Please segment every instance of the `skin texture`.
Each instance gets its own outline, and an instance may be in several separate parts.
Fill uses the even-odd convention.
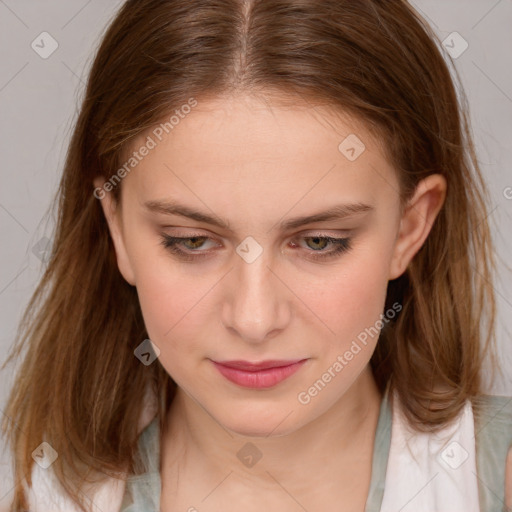
[[[162,440],[162,510],[210,510],[231,510],[243,496],[246,509],[300,510],[297,502],[309,510],[332,509],[335,499],[339,510],[363,510],[369,486],[374,438],[381,398],[368,365],[378,337],[369,337],[366,345],[306,405],[298,400],[299,393],[306,391],[347,351],[360,332],[375,325],[383,313],[387,282],[401,275],[424,242],[445,198],[446,182],[441,175],[431,175],[422,182],[400,217],[397,177],[380,146],[363,125],[346,115],[336,116],[326,107],[270,105],[250,96],[202,101],[122,181],[121,205],[114,204],[110,193],[101,200],[115,247],[120,272],[129,283],[136,286],[148,334],[160,351],[159,361],[179,386]],[[243,388],[226,380],[210,361],[241,359],[253,362],[271,359],[304,359],[308,362],[296,373],[276,386],[264,390]],[[318,213],[340,203],[366,203],[374,210],[337,220],[316,222],[284,231],[278,227],[283,220]],[[180,216],[148,212],[144,202],[171,199],[229,222],[229,230]],[[189,261],[180,259],[161,244],[161,233],[182,237],[207,236],[203,243],[183,242],[181,249],[209,254],[206,258]],[[332,252],[335,246],[313,237],[351,238],[351,249],[331,258],[313,260],[315,254]],[[350,134],[356,134],[366,149],[352,162],[337,147]],[[250,235],[263,251],[249,264],[235,250]],[[236,454],[249,441],[263,456],[253,467],[246,467]],[[134,142],[132,149],[140,147],[150,131]],[[104,180],[97,178],[94,186],[101,186]]]

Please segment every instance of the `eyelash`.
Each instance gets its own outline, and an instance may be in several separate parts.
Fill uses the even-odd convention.
[[[189,237],[176,237],[166,234],[162,234],[161,243],[164,247],[184,261],[191,261],[203,258],[208,257],[210,253],[204,252],[188,252],[178,248],[179,243],[197,238],[199,239],[212,240],[208,237],[200,235],[193,235]],[[350,238],[337,238],[326,236],[307,236],[302,239],[313,239],[324,240],[334,245],[334,249],[328,252],[324,251],[312,251],[310,258],[316,260],[325,260],[334,258],[352,249]]]

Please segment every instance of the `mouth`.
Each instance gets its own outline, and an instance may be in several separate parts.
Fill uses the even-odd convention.
[[[296,360],[270,360],[253,363],[246,361],[212,361],[213,364],[224,377],[231,382],[243,387],[257,389],[268,388],[272,387],[285,380],[300,369],[307,359]]]

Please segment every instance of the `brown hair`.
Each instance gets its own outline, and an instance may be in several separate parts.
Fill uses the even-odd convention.
[[[58,478],[77,503],[82,500],[74,485],[85,479],[85,468],[111,474],[135,467],[137,441],[137,422],[143,407],[145,385],[154,386],[160,398],[158,412],[161,423],[173,396],[174,383],[159,363],[145,366],[134,357],[134,350],[147,336],[135,289],[119,273],[114,249],[99,201],[93,196],[93,178],[99,174],[110,180],[122,163],[122,154],[134,139],[193,97],[199,100],[226,94],[282,92],[293,100],[321,101],[360,120],[379,134],[399,175],[401,205],[405,204],[419,181],[434,172],[444,175],[448,184],[446,200],[427,239],[402,276],[389,282],[386,308],[397,300],[404,307],[398,317],[384,327],[370,363],[381,391],[388,384],[396,390],[409,420],[417,430],[436,430],[457,416],[466,400],[480,395],[482,359],[494,341],[495,301],[491,284],[494,259],[486,208],[487,191],[476,160],[463,95],[459,99],[435,35],[411,7],[403,0],[209,0],[129,0],[124,4],[104,35],[91,69],[81,110],[72,136],[58,193],[58,216],[51,255],[46,270],[24,314],[9,361],[27,349],[10,396],[3,425],[15,455],[16,487],[14,511],[26,507],[20,480],[25,475],[30,486],[31,452],[44,438],[60,453],[53,467]],[[112,192],[118,201],[121,182]],[[486,331],[480,331],[486,313]]]

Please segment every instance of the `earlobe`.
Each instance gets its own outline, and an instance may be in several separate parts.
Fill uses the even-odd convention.
[[[413,258],[423,245],[429,234],[436,218],[443,205],[446,195],[446,180],[441,174],[433,174],[419,182],[414,194],[408,203],[401,218],[400,225],[395,244],[393,256],[390,267],[389,279],[395,279],[402,275]]]
[[[96,177],[93,181],[95,189],[101,189],[103,192],[98,200],[101,204],[113,243],[116,255],[117,262],[119,270],[124,279],[131,285],[135,286],[135,278],[132,266],[128,257],[126,246],[121,226],[120,214],[116,206],[117,206],[111,192],[105,192],[103,188],[105,181],[104,177]]]

